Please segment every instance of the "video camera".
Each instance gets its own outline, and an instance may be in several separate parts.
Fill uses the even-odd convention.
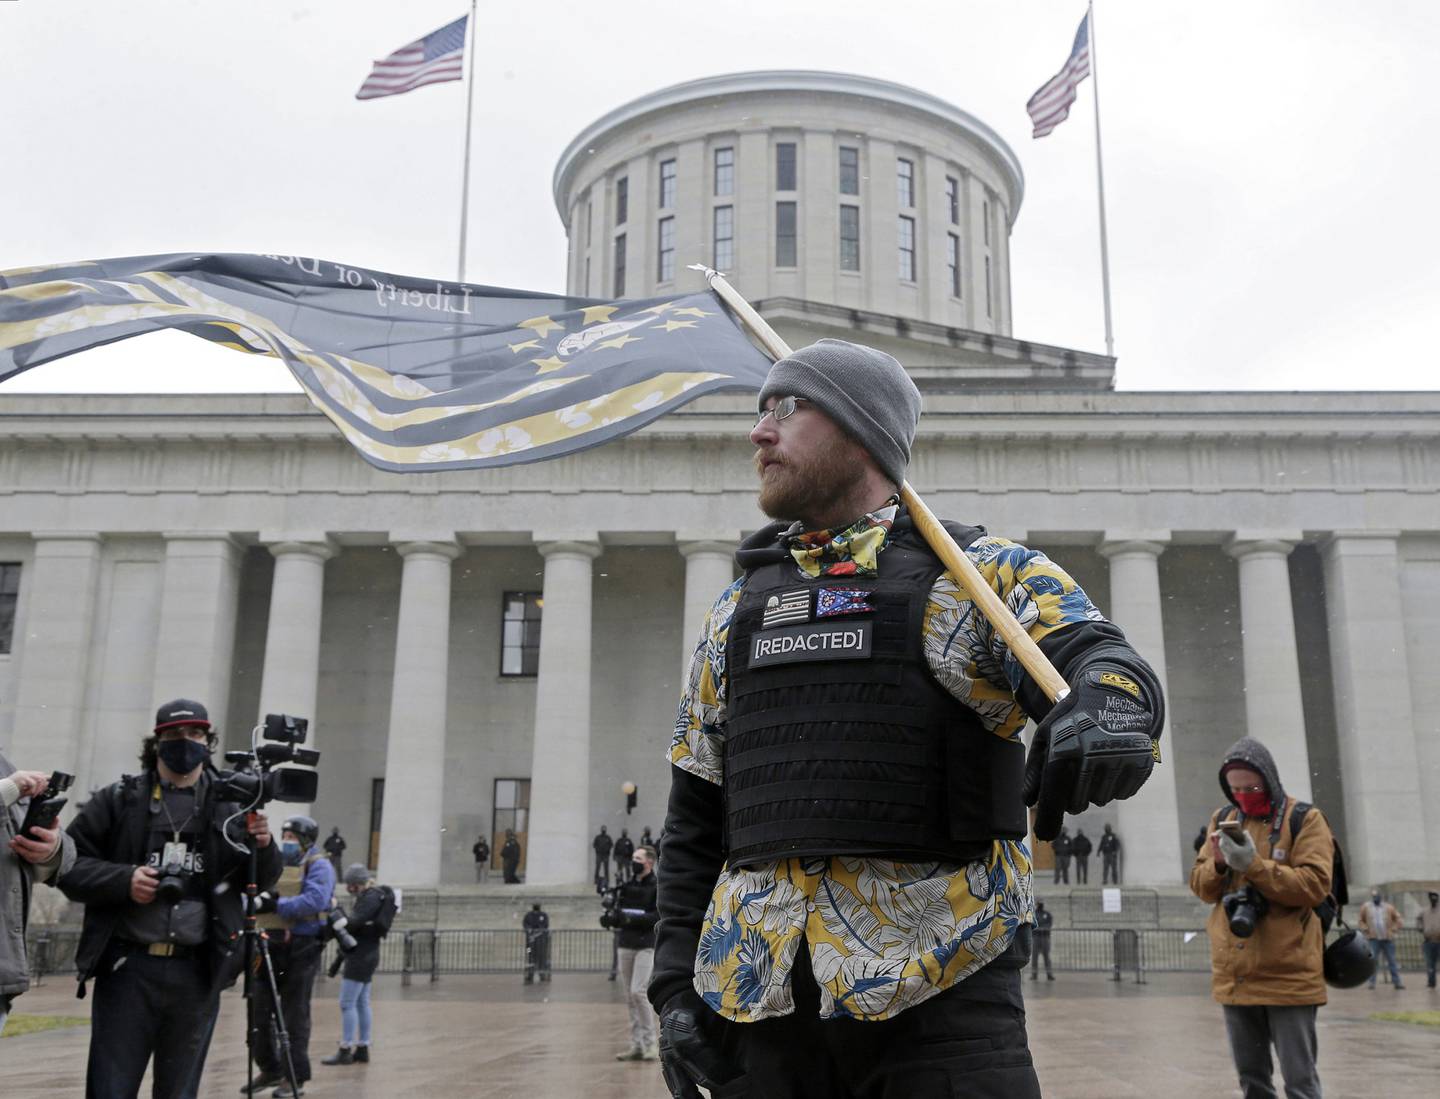
[[[215,796],[221,800],[240,802],[256,810],[271,801],[307,803],[314,801],[318,788],[318,774],[312,770],[280,766],[289,763],[310,767],[318,765],[320,754],[318,750],[299,747],[308,734],[308,719],[282,714],[266,714],[261,732],[266,743],[257,745],[252,742],[252,750],[227,751],[223,757],[235,769],[218,772]]]

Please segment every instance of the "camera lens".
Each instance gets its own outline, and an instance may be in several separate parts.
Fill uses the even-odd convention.
[[[156,900],[167,905],[177,904],[183,897],[185,889],[183,880],[179,876],[172,874],[168,874],[159,879],[156,889]]]

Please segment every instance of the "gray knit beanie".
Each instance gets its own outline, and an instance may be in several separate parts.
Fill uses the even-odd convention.
[[[881,351],[842,340],[822,339],[774,363],[759,394],[759,411],[770,397],[798,396],[815,404],[872,455],[880,469],[898,486],[903,484],[921,408],[921,394],[898,360]]]

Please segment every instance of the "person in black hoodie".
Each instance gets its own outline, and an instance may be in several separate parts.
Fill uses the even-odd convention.
[[[344,884],[354,901],[345,929],[355,939],[356,945],[338,956],[330,968],[330,976],[341,975],[340,1003],[342,1024],[342,1040],[337,1052],[320,1063],[327,1065],[346,1065],[354,1063],[369,1063],[372,1036],[371,983],[380,959],[381,941],[388,933],[398,908],[396,893],[390,887],[377,884],[371,871],[363,864],[355,863],[345,869]]]
[[[88,980],[95,978],[86,1099],[134,1099],[153,1054],[153,1099],[190,1099],[197,1090],[219,1005],[219,992],[238,976],[243,965],[242,906],[249,859],[246,839],[256,848],[257,884],[263,890],[280,878],[281,858],[264,813],[241,814],[242,806],[215,796],[215,772],[208,759],[217,741],[203,704],[181,698],[161,706],[141,754],[142,771],[94,792],[67,829],[75,845],[76,861],[57,883],[66,896],[86,906],[76,957],[78,996],[84,997]]]
[[[656,1018],[646,994],[654,963],[655,925],[658,919],[654,848],[642,845],[634,850],[630,879],[617,887],[616,904],[602,913],[601,925],[617,931],[618,959],[620,978],[627,992],[630,1024],[630,1047],[617,1055],[617,1060],[655,1060],[658,1055],[656,1045]]]

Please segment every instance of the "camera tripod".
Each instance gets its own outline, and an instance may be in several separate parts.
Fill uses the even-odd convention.
[[[246,1008],[247,1094],[254,1094],[255,1045],[261,1034],[260,1029],[266,1022],[270,1023],[279,1055],[280,1066],[293,1094],[300,1095],[301,1086],[297,1079],[277,983],[270,954],[267,935],[258,927],[256,907],[259,892],[257,882],[257,856],[254,839],[247,840],[248,864],[245,893],[247,898],[242,935],[244,939],[244,957],[243,998]],[[262,972],[269,995],[269,1011],[257,1018],[254,1001],[254,982],[257,972]]]

